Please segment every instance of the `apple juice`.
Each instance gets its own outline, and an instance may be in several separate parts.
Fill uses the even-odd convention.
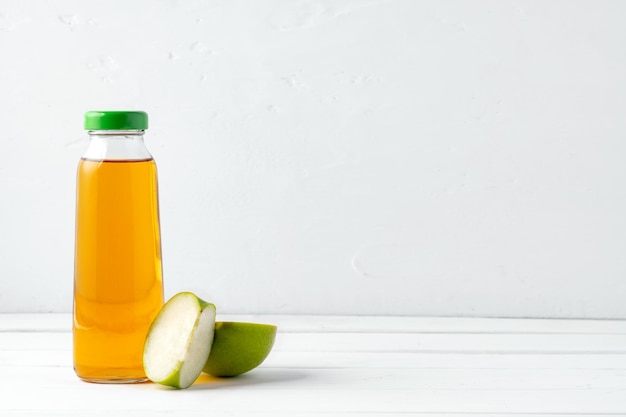
[[[91,382],[138,382],[146,379],[142,364],[143,345],[150,325],[163,303],[163,292],[156,166],[152,157],[141,160],[93,160],[84,158],[79,161],[77,180],[76,233],[75,260],[73,336],[74,348],[74,370],[81,379]]]

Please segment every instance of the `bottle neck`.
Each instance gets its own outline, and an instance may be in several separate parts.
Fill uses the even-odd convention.
[[[152,158],[144,143],[143,136],[144,130],[133,130],[131,131],[89,131],[90,140],[89,145],[83,157],[84,159],[95,160],[115,160],[119,161],[148,160]]]

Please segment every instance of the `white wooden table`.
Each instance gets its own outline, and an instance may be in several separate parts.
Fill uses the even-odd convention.
[[[528,415],[537,416],[626,415],[626,321],[583,321],[382,317],[271,316],[218,316],[220,320],[256,321],[278,324],[279,332],[274,350],[261,367],[241,377],[221,380],[203,377],[187,390],[176,391],[152,384],[120,385],[97,385],[82,382],[72,373],[70,315],[52,315],[0,315],[0,416],[156,416],[169,415],[192,416],[463,416]]]

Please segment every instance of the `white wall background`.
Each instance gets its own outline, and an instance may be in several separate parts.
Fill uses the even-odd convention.
[[[215,302],[222,312],[497,316],[626,317],[626,1],[371,1],[367,0],[175,1],[0,1],[0,312],[71,311],[75,166],[88,141],[81,125],[84,111],[94,109],[144,109],[152,116],[147,142],[159,165],[166,296],[189,289]]]

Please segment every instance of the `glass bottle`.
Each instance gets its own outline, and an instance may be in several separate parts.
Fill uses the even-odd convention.
[[[79,377],[87,382],[116,383],[141,382],[147,380],[142,365],[142,354],[145,337],[150,325],[163,303],[163,292],[156,164],[144,144],[143,135],[148,126],[148,115],[144,112],[92,111],[85,114],[85,127],[90,137],[89,145],[78,166],[77,185],[73,326],[74,370]]]

